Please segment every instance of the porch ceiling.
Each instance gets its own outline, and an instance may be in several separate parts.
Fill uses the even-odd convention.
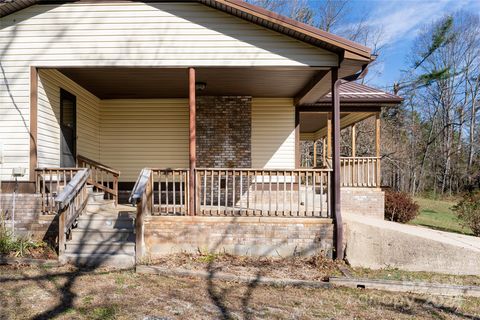
[[[162,68],[58,68],[59,71],[101,99],[129,99],[152,98],[188,98],[188,78],[186,69]],[[313,76],[317,73],[319,69],[307,68],[196,68],[196,81],[206,83],[206,89],[197,93],[197,95],[245,95],[257,97],[294,97],[304,88]]]

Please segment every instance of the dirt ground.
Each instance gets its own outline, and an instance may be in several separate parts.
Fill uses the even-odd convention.
[[[276,287],[220,281],[211,281],[192,278],[165,277],[156,275],[137,274],[132,271],[116,271],[104,269],[90,270],[81,270],[68,266],[57,268],[49,268],[18,266],[0,266],[0,319],[142,319],[146,320],[175,319],[480,319],[480,299],[406,294],[400,294],[371,290],[339,288],[329,289],[318,289],[291,287]],[[219,259],[204,255],[202,261],[187,263],[215,265]],[[261,262],[259,266],[243,266],[257,272],[263,268]],[[325,267],[324,271],[319,271],[316,276],[320,277],[332,271]],[[224,261],[218,262],[217,266],[224,264],[231,270],[237,269]],[[307,263],[302,272],[307,272],[311,266]],[[283,274],[288,275],[284,269]]]

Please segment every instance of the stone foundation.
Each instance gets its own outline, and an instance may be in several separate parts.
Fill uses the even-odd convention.
[[[20,193],[16,195],[15,214],[15,232],[17,236],[28,237],[37,240],[43,240],[53,244],[58,234],[57,227],[57,223],[53,215],[41,215],[41,198],[39,194]],[[0,194],[0,212],[2,219],[6,219],[5,224],[9,229],[11,226],[11,221],[13,210],[13,194],[9,193]]]
[[[342,213],[349,214],[354,214],[367,216],[384,220],[384,193],[381,189],[371,188],[349,188],[341,187],[341,205]]]
[[[331,219],[309,218],[243,217],[192,217],[152,216],[145,218],[145,232],[146,258],[153,258],[167,254],[182,252],[196,253],[201,252],[222,252],[238,255],[287,257],[297,255],[310,255],[321,254],[332,258],[333,238],[333,224]]]

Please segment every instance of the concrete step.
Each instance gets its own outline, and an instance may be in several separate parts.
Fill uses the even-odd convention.
[[[109,254],[77,254],[67,253],[63,255],[62,259],[67,262],[80,266],[98,267],[105,266],[112,267],[120,269],[129,268],[133,268],[135,265],[135,255]]]
[[[95,192],[91,191],[93,192],[89,192],[88,199],[87,203],[94,203],[92,204],[99,202],[103,202],[105,194],[103,193],[105,192]]]
[[[135,255],[135,243],[133,242],[112,241],[104,242],[96,242],[86,240],[88,241],[68,241],[66,244],[66,253],[83,254],[92,254],[129,255]]]
[[[96,213],[101,211],[103,210],[114,209],[115,207],[115,205],[114,200],[103,200],[99,201],[96,201],[92,203],[87,203],[86,207],[85,209],[90,212]]]
[[[133,233],[133,229],[92,229],[76,228],[72,230],[71,237],[71,241],[124,241],[128,242],[135,241],[135,234]]]
[[[107,208],[105,209],[93,211],[87,210],[85,209],[82,215],[83,216],[97,216],[110,217],[108,218],[115,217],[128,217],[132,219],[136,218],[136,211],[128,210],[130,211],[121,211],[117,208]]]
[[[108,216],[97,214],[93,214],[89,215],[84,215],[80,216],[77,222],[77,227],[79,228],[92,230],[105,229],[134,229],[134,221],[131,217],[115,216]]]

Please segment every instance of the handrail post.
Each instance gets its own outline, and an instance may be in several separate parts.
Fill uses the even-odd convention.
[[[113,177],[113,183],[114,193],[113,198],[114,196],[115,206],[119,205],[118,204],[118,177],[119,176],[115,175]]]
[[[64,257],[66,241],[65,226],[65,212],[70,207],[67,207],[62,210],[59,215],[58,220],[58,254],[60,262],[63,262],[63,257]]]
[[[137,213],[135,221],[136,247],[136,251],[135,255],[136,263],[140,263],[144,256],[145,252],[145,244],[144,235],[145,225],[144,220],[145,216],[149,216],[152,214],[153,206],[152,200],[153,200],[152,193],[153,195],[153,172],[150,172],[149,178],[146,184],[145,190],[142,194],[137,205]]]

